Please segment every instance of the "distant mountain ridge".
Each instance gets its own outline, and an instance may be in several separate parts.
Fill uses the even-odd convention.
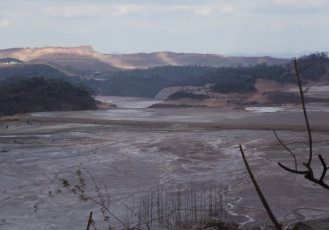
[[[16,48],[0,50],[0,57],[2,58],[9,57],[16,58],[23,61],[27,62],[36,59],[48,58],[49,59],[56,58],[56,54],[66,54],[84,56],[92,56],[94,52],[95,52],[91,46],[82,46],[78,47],[54,47],[32,48]]]
[[[118,62],[123,63],[127,66],[134,68],[146,68],[158,66],[167,66],[165,65],[174,66],[196,65],[217,67],[244,66],[255,65],[265,63],[269,65],[280,65],[287,64],[290,60],[268,57],[240,57],[226,56],[214,54],[183,53],[165,52],[154,52],[152,53],[123,54],[109,55],[109,60],[112,60],[112,64]]]
[[[215,54],[182,53],[166,52],[141,53],[129,54],[103,54],[96,51],[90,46],[81,46],[77,47],[54,47],[32,48],[16,48],[0,50],[0,58],[15,58],[28,63],[41,64],[51,64],[65,71],[72,72],[76,71],[88,74],[95,72],[109,73],[116,70],[147,68],[159,66],[174,66],[195,65],[219,67],[240,66],[256,65],[257,64],[265,63],[269,65],[282,65],[288,63],[288,59],[275,58],[269,57],[244,57],[226,56]]]

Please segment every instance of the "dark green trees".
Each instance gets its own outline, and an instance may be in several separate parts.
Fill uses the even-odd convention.
[[[0,82],[0,115],[12,115],[18,113],[41,111],[81,110],[94,109],[96,108],[96,101],[95,101],[86,87],[79,85],[74,85],[60,78],[47,80],[43,78],[16,78]]]

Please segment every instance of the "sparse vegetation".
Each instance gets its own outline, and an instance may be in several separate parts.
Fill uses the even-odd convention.
[[[211,91],[225,94],[230,93],[239,93],[241,94],[255,91],[256,90],[255,87],[256,78],[243,78],[239,77],[239,78],[233,80],[227,80],[226,82],[222,83],[217,83],[213,86],[211,87]]]
[[[58,189],[55,193],[64,195],[64,191],[74,195],[80,202],[90,202],[98,206],[110,230],[114,228],[116,222],[121,228],[128,229],[189,229],[199,226],[199,229],[230,229],[234,230],[238,228],[238,225],[226,222],[228,215],[226,211],[225,194],[226,190],[220,185],[215,184],[199,185],[193,182],[189,184],[176,184],[160,185],[155,188],[148,191],[141,197],[132,197],[127,202],[125,219],[121,219],[116,213],[115,210],[111,210],[110,203],[110,196],[105,185],[99,186],[94,178],[90,173],[84,174],[81,170],[77,170],[76,177],[72,181],[62,178],[61,183],[64,190]],[[91,224],[95,227],[96,223],[92,220]]]
[[[222,230],[238,230],[239,228],[239,226],[237,224],[224,222],[225,221],[212,220],[205,224],[205,226],[201,229],[205,229]]]
[[[312,230],[314,229],[307,224],[303,222],[298,222],[294,224],[293,224],[289,226],[288,226],[286,230]]]

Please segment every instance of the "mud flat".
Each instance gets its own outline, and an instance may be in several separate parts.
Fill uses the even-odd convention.
[[[239,143],[243,144],[249,161],[257,179],[276,216],[285,223],[329,217],[329,203],[327,192],[308,182],[302,177],[287,173],[277,166],[278,161],[293,166],[293,161],[278,143],[271,129],[276,128],[281,129],[278,133],[289,147],[296,151],[300,164],[307,153],[307,137],[303,129],[303,121],[297,108],[271,113],[258,113],[243,111],[194,109],[135,109],[88,111],[69,113],[40,113],[3,120],[0,125],[0,229],[78,229],[85,228],[89,213],[93,210],[99,230],[105,226],[97,206],[89,203],[81,203],[68,193],[56,194],[56,189],[61,189],[60,178],[74,179],[76,170],[81,169],[86,175],[90,173],[101,186],[106,184],[111,198],[111,207],[114,213],[122,219],[126,218],[127,208],[132,200],[161,185],[172,184],[190,184],[192,180],[201,187],[207,184],[219,184],[225,193],[227,218],[235,221],[245,228],[268,224],[269,220],[256,194],[244,168],[238,148]],[[314,127],[315,153],[322,153],[325,158],[329,159],[328,112],[324,111],[310,111],[311,123]],[[112,217],[111,222],[114,226],[119,226]],[[314,164],[320,166],[320,162],[314,161]]]

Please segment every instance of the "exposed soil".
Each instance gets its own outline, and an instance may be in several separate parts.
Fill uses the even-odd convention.
[[[283,141],[295,151],[301,164],[307,151],[307,137],[304,132],[303,121],[297,108],[289,108],[282,112],[270,113],[253,113],[240,110],[217,110],[197,108],[185,109],[146,109],[134,110],[124,109],[76,112],[50,113],[40,113],[33,116],[19,116],[0,122],[0,176],[0,229],[80,229],[85,228],[90,210],[94,212],[94,216],[99,229],[105,227],[98,207],[89,203],[80,203],[69,194],[56,194],[56,189],[61,189],[60,178],[74,179],[76,170],[81,168],[84,173],[90,172],[100,185],[106,184],[111,198],[111,207],[117,216],[124,219],[127,213],[126,207],[139,197],[158,186],[170,183],[181,184],[188,184],[194,181],[201,187],[207,184],[219,184],[225,190],[227,218],[238,223],[244,228],[269,224],[268,218],[246,173],[238,148],[239,143],[243,144],[250,164],[260,185],[274,212],[280,221],[287,223],[329,217],[329,208],[328,193],[299,176],[288,173],[277,166],[278,160],[288,165],[294,164],[291,158],[278,143],[271,129],[282,129],[278,132]],[[328,111],[310,111],[311,124],[314,129],[314,140],[315,153],[322,153],[326,159],[329,147]],[[111,219],[113,226],[120,226],[115,220]],[[314,161],[315,165],[320,167],[320,162]]]

